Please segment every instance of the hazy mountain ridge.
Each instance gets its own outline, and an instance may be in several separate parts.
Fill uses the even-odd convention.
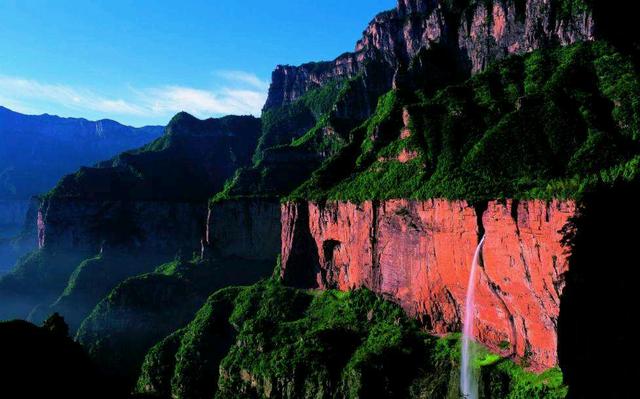
[[[129,149],[136,148],[148,143],[162,134],[164,127],[158,126],[148,126],[140,128],[129,127],[111,120],[90,121],[82,118],[63,118],[51,115],[24,115],[0,106],[0,193],[0,199],[15,199],[28,200],[31,196],[45,193],[52,188],[60,178],[81,166],[89,166]]]

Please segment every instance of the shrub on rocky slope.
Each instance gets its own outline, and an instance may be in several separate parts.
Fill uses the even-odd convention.
[[[421,92],[392,91],[380,99],[376,113],[370,120],[352,133],[355,140],[327,162],[305,183],[292,194],[290,198],[350,200],[358,202],[371,199],[410,198],[414,199],[441,198],[476,200],[503,198],[575,198],[598,181],[611,182],[620,178],[631,180],[636,176],[640,157],[640,83],[632,60],[604,42],[593,42],[539,51],[523,56],[513,56],[489,67],[463,84],[450,86],[432,95]]]
[[[145,354],[151,347],[168,334],[188,323],[209,295],[216,290],[229,285],[250,284],[270,274],[272,270],[271,262],[228,260],[222,261],[191,261],[177,260],[159,267],[153,272],[126,279],[103,298],[83,322],[78,331],[76,338],[87,350],[90,356],[101,368],[107,374],[122,382],[126,386],[131,386],[136,377]]]
[[[243,397],[300,398],[365,398],[369,397],[408,398],[458,398],[459,337],[437,338],[423,333],[417,322],[407,317],[400,307],[365,290],[346,292],[313,292],[288,288],[273,280],[267,280],[250,287],[225,289],[211,296],[191,323],[166,338],[148,352],[137,386],[138,392],[163,398]],[[530,374],[510,361],[482,350],[476,365],[481,369],[483,398],[563,398],[566,394],[560,370],[551,370],[541,375]]]

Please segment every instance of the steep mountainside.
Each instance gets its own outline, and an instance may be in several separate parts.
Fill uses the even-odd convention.
[[[29,201],[19,201],[9,200],[5,203],[12,203],[13,208],[16,206],[20,207],[19,214],[23,221],[15,220],[15,225],[6,226],[4,230],[5,235],[0,234],[0,276],[10,271],[16,263],[19,258],[37,248],[37,214],[40,204],[40,198],[34,197]],[[26,206],[26,212],[23,210]],[[1,227],[0,231],[3,231]]]
[[[486,264],[478,291],[476,339],[495,351],[522,359],[541,370],[558,365],[558,320],[569,251],[562,244],[570,219],[577,215],[575,201],[548,201],[553,198],[580,200],[586,193],[638,179],[640,159],[640,107],[640,81],[630,58],[600,41],[538,51],[496,63],[463,84],[448,87],[429,96],[422,92],[392,91],[381,99],[376,114],[354,134],[354,141],[314,173],[312,178],[292,194],[293,202],[283,208],[283,278],[290,283],[307,287],[351,289],[363,285],[400,303],[410,313],[426,319],[426,327],[436,333],[459,331],[467,276],[473,252],[484,233],[488,238],[482,253]],[[399,201],[397,197],[429,201]],[[527,198],[541,198],[546,201],[531,201]],[[352,201],[335,203],[327,200]]]
[[[474,325],[477,340],[503,356],[526,359],[530,368],[541,371],[558,365],[557,331],[560,299],[565,283],[569,252],[562,244],[565,227],[576,212],[574,202],[522,201],[490,202],[485,209],[474,207],[463,201],[432,200],[428,201],[391,200],[382,202],[366,202],[358,205],[337,202],[282,205],[282,278],[287,284],[305,288],[338,289],[345,291],[365,287],[399,303],[408,314],[421,319],[426,329],[435,334],[443,335],[460,331],[463,320],[466,286],[475,250],[482,236],[487,234],[483,249],[483,268],[476,287],[476,315]]]
[[[125,126],[111,120],[91,121],[83,119],[64,118],[48,115],[24,115],[0,106],[0,275],[9,270],[20,256],[35,248],[33,239],[25,240],[23,229],[31,201],[31,197],[45,193],[55,186],[56,182],[65,175],[82,166],[89,166],[129,149],[137,148],[154,140],[162,134],[163,128],[159,126],[151,126],[140,128]],[[35,217],[27,222],[35,222]]]
[[[600,186],[637,179],[640,130],[637,100],[640,96],[635,58],[611,35],[609,15],[588,1],[399,1],[397,9],[378,15],[367,28],[354,53],[346,53],[334,61],[276,68],[264,113],[262,134],[252,167],[240,170],[210,205],[208,244],[212,248],[234,248],[235,237],[249,237],[233,229],[232,238],[216,231],[231,214],[253,215],[260,198],[288,195],[292,201],[282,207],[282,280],[303,287],[348,290],[365,286],[400,304],[409,314],[419,317],[425,328],[440,335],[459,330],[470,259],[483,233],[489,235],[483,254],[486,262],[479,292],[477,339],[501,355],[510,356],[538,372],[558,365],[558,321],[571,251],[562,244],[573,219],[579,217],[576,200]],[[304,395],[278,378],[264,377],[277,369],[277,364],[260,364],[258,376],[245,366],[238,368],[241,382],[228,392],[258,391],[257,396]],[[200,377],[181,374],[191,366],[168,363],[177,374],[143,375],[140,388],[154,390],[154,382],[178,398],[193,395],[179,381]],[[174,358],[173,353],[187,354],[192,333],[180,331],[170,336],[148,355],[150,369],[167,373],[166,364],[153,366],[153,362]],[[222,359],[219,349],[209,349],[208,367]],[[222,376],[217,388],[208,381],[207,390],[223,389],[232,374]],[[237,207],[233,201],[250,196],[252,206]],[[215,327],[197,317],[194,322],[206,329]],[[229,334],[229,326],[218,325],[216,334]],[[299,384],[311,384],[312,376]]]
[[[398,0],[397,8],[380,14],[371,22],[356,45],[355,52],[343,54],[334,61],[306,64],[298,67],[280,66],[273,73],[273,81],[265,108],[266,110],[292,103],[307,92],[337,78],[354,77],[363,71],[366,65],[378,62],[383,65],[388,79],[386,85],[390,88],[393,76],[399,68],[408,68],[420,53],[438,46],[444,47],[457,57],[462,69],[472,72],[479,72],[494,61],[510,54],[522,53],[550,45],[564,45],[593,38],[595,32],[592,14],[584,1],[551,1],[535,0],[519,1],[505,0],[475,1],[471,0],[449,1],[425,0]]]
[[[382,96],[374,117],[353,132],[354,140],[314,174],[312,178],[293,193],[292,198],[336,199],[358,201],[372,199],[417,198],[439,198],[464,199],[475,202],[501,198],[574,198],[599,180],[611,182],[619,178],[630,180],[636,175],[640,158],[640,110],[636,104],[640,94],[640,80],[631,58],[602,42],[576,44],[556,49],[540,50],[525,56],[515,56],[496,64],[462,84],[450,86],[431,95],[419,90],[415,92],[396,90]]]
[[[44,200],[37,217],[40,250],[23,259],[14,272],[0,280],[0,318],[28,314],[36,321],[57,310],[67,317],[80,342],[110,375],[129,389],[142,362],[136,393],[161,398],[376,398],[458,398],[461,326],[473,254],[483,236],[474,315],[476,357],[472,366],[479,374],[480,398],[628,397],[636,369],[622,365],[625,357],[636,358],[635,330],[622,325],[632,312],[638,270],[630,264],[635,236],[624,234],[623,224],[635,225],[639,216],[633,204],[640,196],[640,51],[633,23],[617,27],[615,21],[629,21],[628,7],[589,0],[399,0],[396,9],[377,15],[353,51],[332,61],[276,68],[261,121],[247,116],[200,121],[185,114],[176,115],[163,137],[149,145],[64,178]],[[195,312],[212,291],[230,284],[249,284],[266,274],[279,247],[281,255],[273,277],[248,287],[229,287],[216,292]]]
[[[45,193],[53,187],[60,178],[82,166],[89,166],[129,149],[137,148],[150,142],[162,134],[163,127],[153,126],[134,128],[109,120],[93,121],[82,119],[64,118],[48,115],[33,116],[20,114],[0,106],[0,179],[0,200],[29,200],[31,196]],[[3,217],[5,210],[0,207],[0,217]],[[0,219],[0,225],[6,222]],[[21,215],[19,224],[23,223]]]
[[[65,314],[72,328],[76,328],[101,297],[126,277],[150,271],[159,265],[174,258],[178,252],[187,257],[199,250],[206,220],[206,205],[208,197],[222,188],[224,181],[239,167],[248,163],[255,148],[260,127],[260,120],[252,117],[229,117],[201,121],[183,113],[174,117],[163,136],[145,147],[124,153],[93,168],[84,168],[66,177],[44,198],[38,214],[38,231],[39,251],[21,261],[15,271],[0,280],[0,294],[6,301],[1,307],[0,316],[26,317],[34,306],[41,305],[32,315],[35,319],[45,317],[51,311],[47,308],[61,295],[55,306]]]
[[[104,373],[120,380],[127,386],[132,386],[140,370],[145,354],[150,348],[167,335],[187,324],[210,295],[218,289],[232,285],[251,284],[262,278],[270,276],[273,271],[273,259],[266,261],[236,259],[232,260],[227,259],[216,261],[212,260],[176,261],[160,266],[154,272],[126,279],[104,297],[82,324],[78,331],[76,338],[87,350],[92,358]]]
[[[137,387],[137,391],[163,398],[178,398],[182,399],[251,397],[256,398],[460,398],[457,384],[452,383],[458,371],[459,350],[456,338],[438,339],[424,334],[414,320],[408,318],[400,308],[364,289],[346,293],[332,291],[313,293],[285,287],[274,281],[266,281],[248,288],[229,288],[212,295],[190,324],[159,342],[147,355]],[[567,393],[557,369],[538,375],[526,372],[508,360],[503,360],[480,347],[477,363],[482,375],[482,398],[561,398]]]
[[[280,66],[274,71],[268,99],[263,112],[264,127],[254,167],[240,172],[220,198],[232,196],[282,195],[295,188],[323,161],[352,141],[352,129],[373,114],[378,97],[394,88],[413,90],[420,88],[429,92],[466,79],[472,74],[486,69],[492,62],[513,54],[519,54],[542,48],[594,39],[597,30],[591,11],[582,1],[503,0],[489,1],[458,0],[446,1],[424,0],[399,0],[396,9],[379,14],[369,25],[352,53],[346,53],[331,62],[310,63],[298,67]]]

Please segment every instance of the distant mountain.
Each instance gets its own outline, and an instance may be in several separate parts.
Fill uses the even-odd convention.
[[[0,200],[28,200],[31,196],[43,193],[51,189],[61,177],[76,170],[82,166],[90,166],[126,150],[139,147],[150,142],[162,134],[163,126],[150,126],[139,128],[126,126],[111,120],[89,121],[85,119],[65,118],[45,114],[37,116],[21,114],[0,106]]]
[[[77,170],[80,166],[90,166],[130,149],[138,148],[152,141],[162,135],[164,128],[160,126],[151,126],[136,128],[123,125],[111,120],[89,121],[85,119],[65,118],[49,115],[24,115],[0,106],[0,275],[12,266],[18,257],[35,247],[35,231],[23,231],[20,239],[15,237],[23,227],[31,203],[30,198],[47,192],[52,189],[62,177]],[[35,219],[29,225],[35,227]]]
[[[25,318],[38,305],[44,305],[31,315],[31,319],[46,318],[50,313],[49,305],[55,304],[64,314],[72,329],[76,328],[105,294],[127,278],[155,270],[157,266],[173,260],[177,254],[188,257],[200,251],[207,218],[207,204],[210,197],[220,190],[237,169],[249,165],[261,131],[261,120],[250,116],[231,116],[215,119],[200,120],[182,111],[170,121],[161,137],[138,149],[127,151],[91,167],[84,167],[60,180],[56,187],[40,198],[36,239],[40,249],[17,262],[12,272],[0,278],[0,319]]]

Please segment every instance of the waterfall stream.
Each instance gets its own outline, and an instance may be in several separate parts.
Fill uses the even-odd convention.
[[[465,399],[478,399],[478,385],[477,376],[474,370],[472,363],[474,356],[474,350],[472,346],[472,341],[474,337],[474,315],[475,305],[474,301],[477,276],[477,270],[485,238],[483,237],[477,247],[473,259],[466,294],[463,330],[461,354],[460,386],[461,392],[461,397]]]

